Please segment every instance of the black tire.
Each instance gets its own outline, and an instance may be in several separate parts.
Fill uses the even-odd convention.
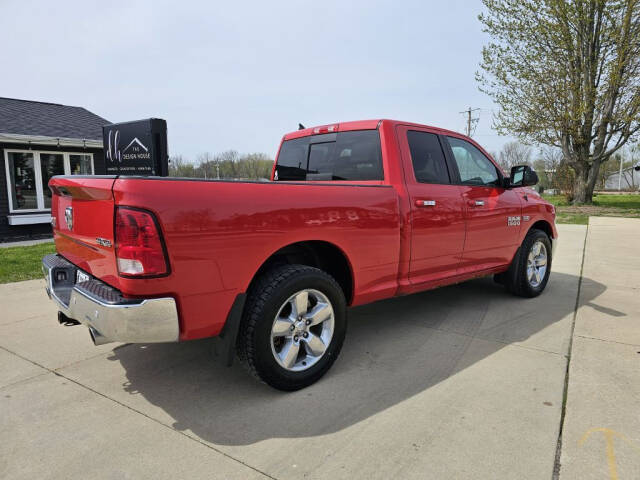
[[[292,391],[304,388],[319,380],[330,368],[339,354],[345,337],[347,324],[346,313],[346,302],[343,291],[336,281],[328,273],[313,267],[302,265],[282,265],[273,268],[265,273],[257,280],[249,291],[237,339],[237,351],[240,361],[253,375],[267,384],[279,390]],[[304,289],[314,289],[325,295],[331,303],[334,315],[334,325],[333,336],[322,357],[311,367],[302,371],[287,370],[275,360],[271,345],[271,330],[274,320],[280,309],[290,296]]]
[[[551,242],[547,234],[543,231],[536,229],[531,229],[527,234],[516,254],[509,269],[504,274],[504,284],[508,291],[518,296],[530,298],[540,295],[544,290],[548,281],[551,270],[552,262],[552,253]],[[544,244],[546,249],[547,263],[544,275],[538,285],[532,285],[529,280],[527,273],[527,260],[532,248],[538,241]]]

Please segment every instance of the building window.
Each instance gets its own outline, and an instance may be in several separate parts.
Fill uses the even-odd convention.
[[[40,159],[41,173],[43,190],[44,209],[51,209],[51,191],[47,186],[51,177],[64,174],[64,158],[63,154],[40,153]]]
[[[87,154],[69,154],[70,172],[71,175],[89,175],[93,174],[93,165],[92,156]]]
[[[10,195],[12,202],[13,210],[33,210],[38,208],[35,172],[34,165],[34,155],[31,153],[8,152],[8,167],[10,182]]]
[[[51,209],[51,193],[48,187],[48,183],[51,177],[58,175],[93,174],[93,155],[84,153],[33,151],[5,150],[5,161],[10,212],[20,213],[25,212],[47,211]]]

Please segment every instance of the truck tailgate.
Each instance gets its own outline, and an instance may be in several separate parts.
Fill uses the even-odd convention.
[[[57,252],[81,269],[118,289],[118,278],[114,247],[114,203],[112,187],[116,177],[90,177],[68,176],[66,177],[55,177],[48,182],[52,192],[52,219],[54,236]]]

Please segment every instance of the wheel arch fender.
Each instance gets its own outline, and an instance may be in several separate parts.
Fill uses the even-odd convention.
[[[555,234],[554,230],[551,224],[547,220],[543,219],[539,219],[533,223],[527,230],[522,237],[522,241],[531,230],[536,229],[540,230],[546,233],[550,240],[553,241]]]
[[[280,247],[272,251],[263,261],[252,277],[245,291],[249,292],[256,281],[263,273],[274,266],[284,264],[301,264],[316,267],[331,275],[338,283],[342,289],[348,305],[352,302],[356,283],[353,265],[344,249],[330,241],[313,239],[297,241]]]

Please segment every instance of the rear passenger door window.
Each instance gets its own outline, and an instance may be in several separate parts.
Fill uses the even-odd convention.
[[[456,164],[459,172],[461,184],[472,186],[491,186],[496,187],[500,185],[500,177],[495,166],[482,152],[469,142],[455,137],[447,137]]]
[[[440,184],[446,184],[450,183],[450,179],[441,145],[437,135],[432,133],[417,131],[408,131],[407,136],[415,178],[417,182],[421,183]]]

